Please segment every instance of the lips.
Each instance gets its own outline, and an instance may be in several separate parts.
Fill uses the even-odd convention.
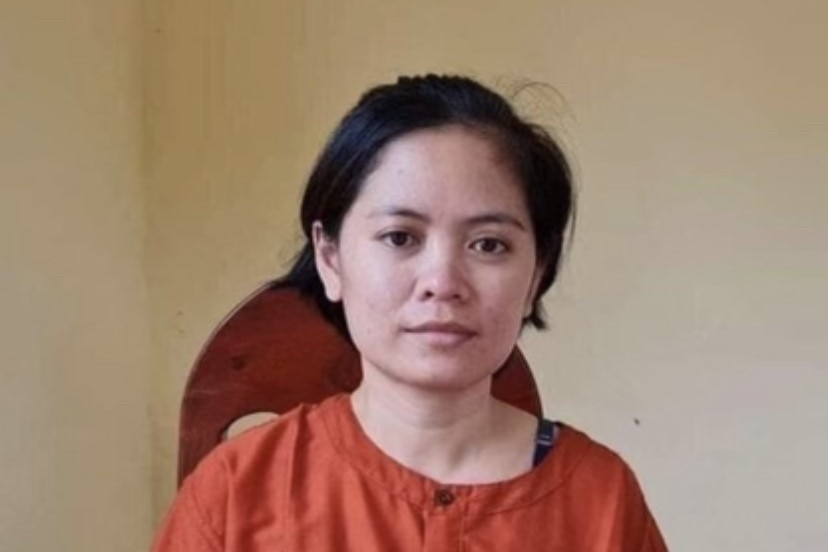
[[[406,328],[406,332],[422,339],[430,344],[440,346],[447,346],[458,345],[474,337],[477,333],[471,328],[458,322],[435,322],[423,323]]]

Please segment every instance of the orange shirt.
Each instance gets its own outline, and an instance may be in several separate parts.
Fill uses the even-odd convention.
[[[347,395],[337,395],[316,406],[305,406],[223,444],[204,459],[182,487],[155,542],[153,552],[358,552],[459,551],[662,552],[667,550],[630,468],[614,453],[576,430],[563,425],[551,452],[539,466],[516,478],[498,483],[474,485],[442,485],[395,462],[376,447],[361,430]]]

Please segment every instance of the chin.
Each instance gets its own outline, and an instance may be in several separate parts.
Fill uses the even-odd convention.
[[[471,389],[490,379],[497,368],[483,372],[478,370],[470,371],[468,366],[480,366],[472,362],[462,362],[464,363],[435,361],[422,365],[415,364],[402,371],[396,370],[386,374],[392,379],[400,384],[427,391],[440,392],[459,392]]]

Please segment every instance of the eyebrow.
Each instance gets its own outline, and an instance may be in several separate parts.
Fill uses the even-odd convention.
[[[519,220],[515,217],[505,212],[490,212],[473,216],[465,220],[464,224],[468,226],[473,226],[485,224],[500,224],[512,226],[523,231],[527,231],[526,226]],[[386,216],[391,217],[400,217],[413,219],[422,222],[429,222],[430,218],[426,215],[410,208],[396,207],[395,206],[375,210],[368,214],[369,218],[373,218]]]

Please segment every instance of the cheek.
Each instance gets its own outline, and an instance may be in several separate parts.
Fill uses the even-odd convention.
[[[359,324],[380,320],[393,321],[398,309],[404,300],[405,288],[403,276],[398,268],[383,262],[374,255],[354,255],[343,263],[342,279],[343,291],[343,304],[350,323]]]
[[[488,317],[491,322],[493,335],[500,336],[501,339],[512,340],[517,340],[522,326],[524,310],[522,302],[519,308],[511,304],[507,309],[506,307],[494,310],[488,313]]]
[[[483,294],[491,293],[493,300],[492,302],[497,304],[496,308],[505,314],[514,312],[521,313],[525,307],[526,303],[532,292],[534,274],[527,270],[520,270],[512,273],[505,277],[499,278],[497,281],[489,283],[488,290],[484,289]]]

